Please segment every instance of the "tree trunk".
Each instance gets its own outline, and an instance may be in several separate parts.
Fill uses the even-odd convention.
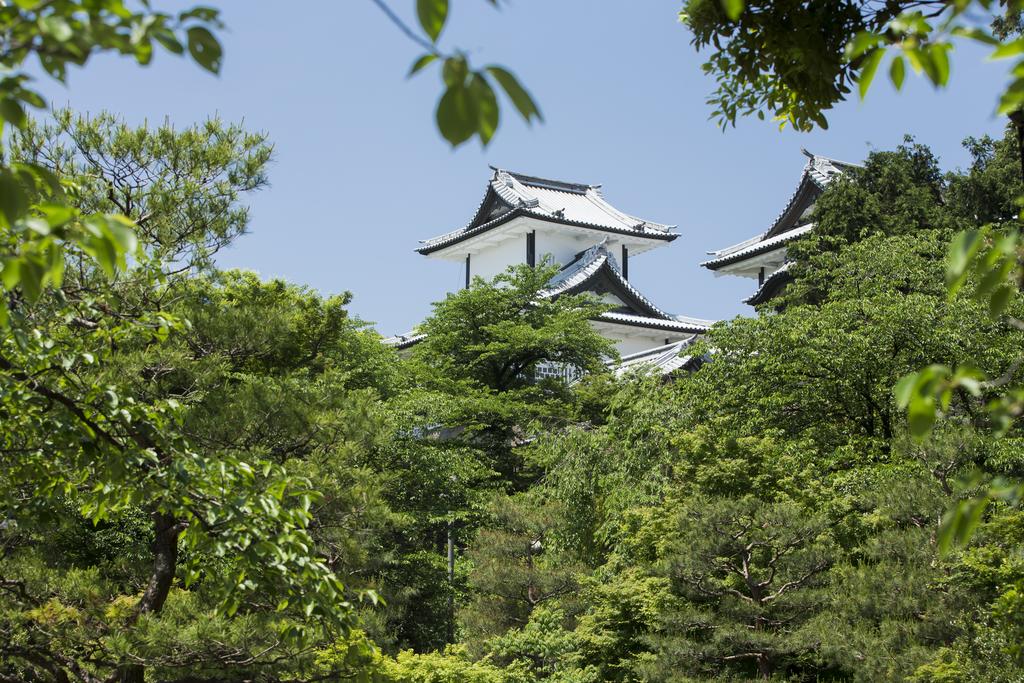
[[[757,658],[757,664],[759,673],[763,679],[767,679],[771,678],[772,672],[772,667],[768,655],[764,653],[760,653]]]
[[[178,556],[178,538],[187,525],[174,519],[171,515],[155,512],[152,514],[155,530],[155,536],[152,547],[154,557],[153,568],[149,582],[128,623],[134,623],[140,615],[148,613],[160,613],[170,590],[175,575]],[[144,665],[132,664],[119,667],[116,680],[122,683],[144,683],[145,677]]]
[[[1018,150],[1021,173],[1021,179],[1024,183],[1024,110],[1016,110],[1007,115],[1014,126],[1017,136]]]

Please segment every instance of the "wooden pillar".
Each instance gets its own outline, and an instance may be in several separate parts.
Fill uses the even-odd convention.
[[[471,263],[471,259],[470,254],[467,253],[465,263],[465,288],[469,289],[471,279],[470,270]]]
[[[533,268],[536,264],[536,231],[531,231],[526,234],[526,264]]]
[[[628,280],[628,249],[624,244],[621,248],[622,264],[622,274],[624,279]]]

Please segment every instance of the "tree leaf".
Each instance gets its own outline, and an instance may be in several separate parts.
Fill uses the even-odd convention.
[[[187,29],[188,48],[190,54],[199,65],[211,72],[217,74],[221,69],[223,55],[221,45],[209,30],[200,26],[194,26]]]
[[[534,100],[513,75],[501,66],[492,65],[485,68],[491,74],[504,90],[525,121],[529,124],[534,118],[542,122],[543,118]]]
[[[428,53],[419,57],[413,64],[408,72],[407,77],[410,77],[414,75],[438,58],[437,53]]]
[[[905,63],[902,55],[895,55],[891,63],[889,72],[890,74],[890,79],[897,91],[901,89],[905,79]]]
[[[928,58],[925,62],[927,72],[934,85],[941,87],[947,85],[948,81],[950,68],[947,50],[951,47],[947,44],[941,43],[933,43],[927,47],[927,53]]]
[[[951,34],[955,36],[967,38],[991,46],[998,46],[1002,43],[988,32],[978,27],[957,26],[951,30]]]
[[[908,422],[912,436],[918,439],[922,439],[930,433],[936,419],[934,398],[919,395],[915,395],[910,402],[908,412]]]
[[[897,383],[894,388],[894,395],[896,399],[898,407],[905,410],[909,404],[919,377],[919,372],[912,372],[902,377]]]
[[[989,503],[989,498],[986,496],[959,501],[954,508],[945,515],[940,525],[937,536],[937,542],[940,553],[945,554],[955,547],[964,547],[980,522]]]
[[[469,73],[468,63],[463,55],[457,55],[445,59],[442,69],[442,77],[445,84],[449,87],[460,86],[464,84]]]
[[[477,134],[485,147],[492,138],[499,125],[499,108],[495,93],[485,78],[480,74],[474,74],[470,80],[469,89],[474,98],[479,115]]]
[[[745,0],[720,0],[723,9],[730,20],[735,21],[739,18],[742,13],[745,6]]]
[[[420,24],[424,31],[430,38],[432,42],[436,42],[440,34],[444,27],[448,13],[448,0],[417,0],[417,14]]]
[[[166,49],[174,54],[183,54],[185,48],[171,30],[167,29],[158,29],[153,31],[152,36],[158,42]]]
[[[22,292],[26,298],[31,303],[37,302],[40,297],[45,284],[46,270],[42,265],[33,259],[25,258],[21,261],[19,273],[20,277],[19,282]]]
[[[73,37],[74,33],[71,27],[64,16],[57,14],[51,14],[41,18],[38,21],[40,29],[43,33],[60,42],[64,42],[69,40]]]
[[[862,31],[857,33],[853,39],[846,45],[845,51],[847,59],[851,61],[859,57],[869,51],[876,48],[881,40],[879,35],[870,31]]]
[[[1008,305],[1014,292],[1014,288],[1007,284],[1003,284],[994,291],[989,301],[989,315],[994,318],[1002,314]]]
[[[989,60],[995,60],[1018,56],[1024,53],[1024,38],[1017,39],[1000,45],[989,55]]]
[[[479,116],[472,97],[466,87],[460,84],[456,84],[447,88],[440,100],[436,112],[436,119],[439,130],[444,138],[454,147],[458,146],[470,138],[477,130]]]
[[[0,100],[0,116],[6,121],[19,128],[23,127],[26,121],[26,115],[24,109],[18,101],[10,97],[5,97]]]
[[[9,170],[4,169],[0,174],[0,214],[5,220],[7,225],[12,225],[27,211],[28,203],[24,190],[21,184]]]
[[[957,235],[951,243],[948,252],[946,274],[947,287],[951,296],[955,295],[966,277],[967,267],[977,254],[982,244],[982,232],[978,230],[964,230]]]
[[[14,257],[9,257],[0,262],[3,266],[0,269],[0,282],[7,291],[13,290],[17,285],[20,279],[20,267],[21,261]]]
[[[872,82],[881,60],[885,53],[881,48],[876,48],[867,54],[862,64],[858,77],[858,83],[860,99],[864,99]]]

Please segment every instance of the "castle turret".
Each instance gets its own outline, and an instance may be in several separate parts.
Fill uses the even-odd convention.
[[[542,296],[592,292],[615,307],[592,321],[602,335],[612,340],[621,354],[626,355],[690,340],[696,334],[706,331],[713,321],[673,315],[660,308],[628,282],[633,257],[676,240],[678,235],[671,226],[641,219],[618,210],[605,200],[600,186],[545,179],[493,168],[493,173],[477,211],[466,226],[422,242],[418,253],[458,263],[464,268],[466,287],[476,276],[489,279],[515,264],[537,265],[545,256],[563,266]]]
[[[791,280],[790,265],[786,245],[813,230],[812,213],[817,199],[831,181],[855,165],[802,151],[808,158],[797,187],[783,210],[768,230],[740,243],[709,253],[713,258],[700,264],[718,275],[735,275],[757,279],[759,289],[743,302],[754,306],[777,296]]]

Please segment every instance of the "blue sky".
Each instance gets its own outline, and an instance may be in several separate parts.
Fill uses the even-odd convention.
[[[68,104],[81,111],[112,110],[133,123],[171,121],[181,127],[214,114],[268,133],[276,146],[270,187],[251,197],[252,230],[221,256],[218,263],[304,284],[325,294],[352,291],[352,311],[386,334],[407,331],[430,311],[430,303],[461,285],[463,274],[457,265],[416,255],[417,241],[461,226],[470,218],[485,188],[492,164],[536,175],[604,185],[606,198],[623,210],[654,221],[679,225],[680,236],[673,244],[631,260],[630,279],[663,309],[715,320],[751,312],[739,302],[755,289],[752,280],[715,276],[698,266],[706,251],[734,243],[768,228],[794,188],[804,161],[799,149],[857,162],[872,149],[892,148],[906,132],[931,145],[947,168],[962,166],[968,160],[959,143],[964,136],[1001,132],[1002,122],[993,116],[996,96],[1006,79],[1006,63],[986,63],[980,51],[962,45],[953,55],[952,87],[936,93],[920,79],[910,79],[900,95],[881,79],[865,102],[846,102],[829,115],[831,129],[802,135],[751,119],[723,133],[709,119],[705,97],[712,88],[677,16],[677,0],[512,0],[497,11],[482,0],[454,0],[441,45],[467,49],[476,63],[498,62],[510,66],[539,102],[547,122],[529,129],[507,108],[498,135],[486,150],[474,142],[453,152],[433,128],[433,109],[440,92],[439,74],[430,69],[408,82],[403,77],[419,51],[367,0],[278,3],[248,0],[207,0],[221,9],[226,23],[224,68],[216,78],[185,61],[160,53],[147,70],[115,57],[104,57],[71,74],[68,87],[46,85],[44,91],[55,105]],[[413,0],[390,0],[393,9],[412,20]],[[158,9],[178,9],[186,3],[156,1]]]

